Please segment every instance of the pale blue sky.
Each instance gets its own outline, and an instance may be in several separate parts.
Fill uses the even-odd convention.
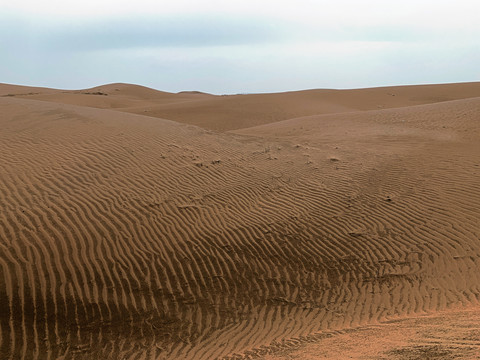
[[[480,81],[480,2],[463,0],[451,1],[405,0],[401,2],[372,0],[368,1],[341,0],[333,1],[316,1],[308,0],[286,1],[257,0],[229,1],[205,0],[194,1],[112,0],[57,1],[53,0],[0,0],[0,82],[71,89],[84,88],[111,82],[135,83],[167,91],[197,90],[220,94],[227,93],[267,92],[315,88],[350,88],[388,85]]]

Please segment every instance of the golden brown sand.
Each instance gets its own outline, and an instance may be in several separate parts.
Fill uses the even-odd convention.
[[[311,360],[318,359],[335,360],[358,359],[372,360],[437,359],[480,359],[480,313],[477,308],[470,308],[465,310],[444,311],[402,319],[387,321],[380,324],[376,324],[336,331],[327,331],[308,337],[287,342],[280,347],[272,354],[265,353],[261,355],[265,360],[290,360],[294,359]]]
[[[275,94],[220,96],[191,92],[172,94],[133,85],[113,84],[75,92],[0,84],[0,359],[90,359],[339,358],[367,358],[476,358],[480,344],[478,301],[480,288],[480,83],[466,83],[350,90],[314,90]],[[378,347],[364,346],[380,340]]]

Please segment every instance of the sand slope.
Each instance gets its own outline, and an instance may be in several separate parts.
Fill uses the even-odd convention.
[[[308,116],[222,133],[155,117],[97,108],[98,102],[85,106],[84,98],[106,99],[105,108],[117,102],[154,101],[183,97],[184,106],[211,101],[212,95],[192,93],[171,94],[116,84],[88,91],[0,97],[0,179],[0,358],[34,358],[133,358],[203,359],[266,356],[327,330],[342,329],[449,308],[477,304],[479,295],[480,238],[480,98],[469,98],[476,84],[441,86],[430,94],[436,98],[450,86],[456,90],[446,98],[466,98],[424,105],[374,110],[354,111],[355,94],[347,105],[337,98],[341,113]],[[414,102],[420,91],[414,86],[401,96]],[[261,120],[265,106],[256,108]],[[110,95],[81,94],[104,91]],[[297,92],[289,100],[296,103]],[[213,113],[208,109],[198,117]]]

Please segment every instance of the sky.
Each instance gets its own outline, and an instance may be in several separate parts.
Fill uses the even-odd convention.
[[[0,0],[0,82],[67,89],[81,89],[114,82],[134,83],[166,91],[196,90],[219,94],[273,92],[317,88],[356,88],[391,85],[480,81],[480,0],[405,0],[401,1],[357,0],[299,0],[293,1],[275,0],[200,0],[194,1],[128,0]]]

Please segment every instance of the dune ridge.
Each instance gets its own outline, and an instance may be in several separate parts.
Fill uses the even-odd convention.
[[[406,106],[387,109],[354,109],[355,96],[335,114],[319,113],[296,116],[284,113],[267,124],[262,120],[268,106],[254,108],[260,115],[252,122],[236,117],[244,128],[221,133],[184,123],[131,113],[128,108],[134,101],[185,101],[177,107],[209,117],[216,105],[201,112],[205,102],[218,101],[220,110],[236,98],[238,107],[247,106],[243,95],[227,99],[206,94],[167,94],[114,83],[86,91],[1,97],[0,225],[0,357],[5,358],[111,358],[232,359],[262,356],[331,331],[455,307],[478,304],[480,253],[480,150],[478,118],[480,98],[473,96],[479,84],[451,86],[450,102],[437,96],[450,87],[442,84],[437,91],[405,89]],[[305,94],[279,94],[273,101],[281,104],[286,96],[294,103]],[[417,105],[419,93],[430,96],[441,102]],[[318,109],[345,101],[340,97],[317,105]],[[126,108],[109,109],[114,102],[128,103]],[[218,124],[218,128],[233,130],[235,126]],[[371,105],[380,90],[373,90]],[[264,104],[263,95],[253,101]]]

